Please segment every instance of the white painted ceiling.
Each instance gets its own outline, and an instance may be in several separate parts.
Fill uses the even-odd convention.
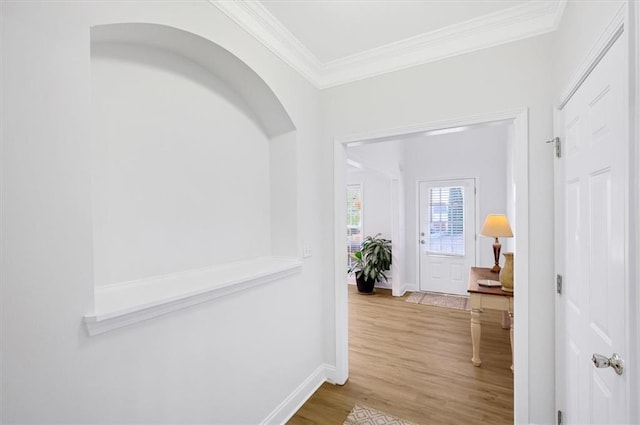
[[[322,89],[459,55],[555,31],[559,25],[567,0],[301,0],[246,0],[242,1],[208,0],[314,85]]]
[[[526,3],[528,1],[503,0],[499,1],[465,0],[432,1],[380,0],[359,1],[343,0],[324,1],[264,0],[260,3],[290,32],[323,63],[356,54],[411,37],[430,32]]]

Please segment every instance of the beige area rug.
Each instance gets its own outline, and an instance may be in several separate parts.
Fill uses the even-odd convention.
[[[347,417],[343,424],[344,425],[417,425],[413,423],[399,419],[393,416],[365,406],[358,405],[356,404]]]
[[[428,292],[413,292],[407,297],[406,301],[408,302],[447,308],[462,310],[470,310],[469,297],[465,296]]]

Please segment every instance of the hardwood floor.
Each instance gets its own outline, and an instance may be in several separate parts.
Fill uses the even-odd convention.
[[[349,287],[349,334],[350,378],[343,387],[324,383],[287,424],[294,425],[321,424],[342,424],[348,413],[356,403],[386,412],[402,419],[424,425],[439,424],[513,424],[513,376],[510,369],[511,357],[509,331],[501,328],[501,312],[488,310],[482,314],[481,367],[474,367],[471,362],[470,312],[409,303],[404,298],[392,297],[389,291],[378,289],[374,296],[357,295],[354,286]]]

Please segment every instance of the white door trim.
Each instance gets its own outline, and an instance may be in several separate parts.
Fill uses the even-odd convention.
[[[630,105],[632,111],[630,124],[631,134],[630,143],[632,152],[635,148],[635,168],[631,162],[630,173],[631,188],[635,187],[636,191],[631,193],[630,203],[632,216],[637,218],[631,222],[630,232],[635,233],[636,237],[631,239],[634,244],[630,253],[630,259],[636,259],[632,268],[631,282],[636,282],[635,287],[635,319],[629,325],[632,344],[629,348],[633,358],[640,359],[640,258],[640,220],[637,219],[640,215],[640,119],[638,115],[640,111],[640,4],[632,3],[634,19],[635,39],[630,41],[630,45],[633,51],[630,62],[635,58],[635,74],[630,80],[630,93],[635,93],[635,102]],[[637,400],[640,395],[640,368],[637,364],[635,368],[636,373],[632,383],[632,395]],[[631,420],[640,423],[640,403],[633,403],[631,415]]]
[[[628,350],[633,360],[640,358],[640,290],[637,282],[640,260],[640,224],[638,220],[640,213],[640,195],[638,175],[640,168],[640,148],[637,143],[640,132],[640,120],[636,116],[640,108],[640,7],[634,5],[635,40],[630,40],[629,33],[630,22],[629,3],[623,2],[620,7],[579,67],[578,67],[561,93],[556,109],[561,111],[617,40],[622,37],[627,37],[628,53],[631,53],[629,64],[635,59],[631,73],[627,78],[629,91],[635,93],[635,102],[630,102],[628,106],[630,112],[627,116],[631,117],[631,121],[627,123],[627,133],[630,142],[628,184],[628,207],[625,219],[629,235],[625,249],[628,253],[627,270],[625,269],[627,310],[626,314]],[[631,373],[627,385],[627,397],[630,402],[628,416],[632,423],[638,423],[640,419],[640,406],[632,402],[640,397],[640,368],[635,364],[627,369]],[[555,271],[561,275],[564,271],[564,264],[556,250],[555,260],[556,264]],[[558,331],[560,323],[556,323],[556,359],[559,355],[561,336]],[[563,242],[556,237],[556,245]],[[556,296],[556,313],[558,308],[558,301]],[[561,393],[557,388],[556,397]],[[557,404],[563,400],[556,399]]]
[[[596,42],[582,63],[576,70],[562,92],[556,109],[562,109],[575,93],[619,37],[624,33],[628,23],[628,10],[625,2],[620,7],[616,14]]]
[[[335,264],[334,300],[335,304],[335,344],[336,376],[332,381],[338,384],[344,384],[348,378],[348,294],[346,280],[346,259],[344,241],[344,230],[346,226],[346,203],[344,203],[346,186],[346,146],[351,143],[367,143],[405,136],[415,133],[508,120],[513,120],[515,137],[513,149],[514,161],[514,176],[517,196],[516,203],[516,239],[515,274],[519,291],[515,293],[514,302],[518,317],[515,321],[514,344],[514,415],[515,423],[529,423],[529,345],[528,341],[529,307],[529,231],[528,148],[529,144],[528,123],[528,109],[524,108],[423,124],[334,137],[334,200],[335,216],[334,220]]]

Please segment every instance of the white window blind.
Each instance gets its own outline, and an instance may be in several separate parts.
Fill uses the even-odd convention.
[[[465,255],[464,202],[464,187],[460,186],[446,186],[442,187],[429,188],[428,210],[428,224],[429,232],[427,248],[428,252],[436,254],[455,255]]]
[[[349,266],[351,266],[351,255],[360,249],[360,245],[362,240],[362,184],[351,184],[347,186],[347,241],[349,261],[348,259]]]

